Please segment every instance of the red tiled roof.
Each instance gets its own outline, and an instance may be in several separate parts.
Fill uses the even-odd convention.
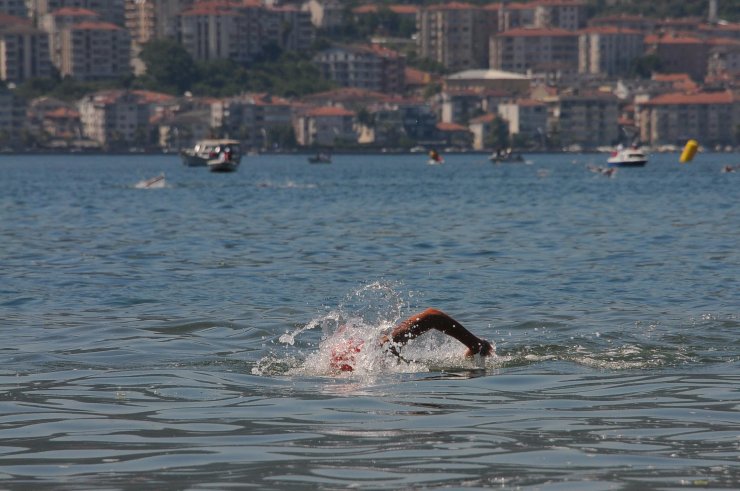
[[[660,95],[646,102],[645,104],[654,106],[665,105],[710,105],[731,104],[735,101],[732,92],[728,91],[720,92],[702,92],[690,94],[684,93],[673,93]]]
[[[440,11],[445,10],[470,10],[478,8],[477,6],[468,3],[456,2],[450,2],[448,3],[443,3],[429,6],[428,10]]]
[[[121,27],[109,22],[89,21],[85,21],[79,23],[72,26],[71,27],[72,30],[99,30],[120,31],[125,30]]]
[[[171,95],[152,91],[142,90],[136,90],[131,91],[138,96],[141,102],[151,103],[166,102],[172,101],[175,97]]]
[[[492,113],[486,113],[486,114],[470,119],[469,124],[484,123],[489,123],[495,120],[496,119],[496,115]]]
[[[426,72],[416,69],[409,67],[405,67],[405,80],[407,85],[424,85],[430,83],[434,78],[431,73]]]
[[[73,7],[62,7],[51,12],[51,15],[55,17],[60,16],[90,16],[99,17],[98,13],[92,10],[83,8]]]
[[[574,36],[578,35],[575,32],[563,29],[555,28],[516,28],[496,34],[499,37],[531,37]]]
[[[440,122],[436,124],[436,128],[441,131],[452,132],[465,131],[469,131],[468,127],[455,123]]]
[[[417,13],[420,7],[413,5],[390,5],[386,7],[391,11],[397,14],[402,15],[412,15]],[[374,4],[366,4],[360,6],[353,9],[352,12],[356,14],[362,14],[377,13],[382,8],[378,5]]]
[[[626,34],[643,35],[640,31],[633,29],[617,27],[618,26],[595,26],[593,27],[589,27],[582,30],[580,32],[588,34]]]
[[[10,15],[0,12],[0,26],[21,25],[31,25],[31,20],[15,16]]]
[[[49,111],[44,114],[44,117],[49,118],[56,119],[79,118],[80,114],[79,112],[71,108],[59,107],[59,108]]]
[[[306,115],[314,117],[335,117],[354,116],[355,113],[346,109],[341,108],[332,106],[323,106],[317,107],[311,109],[306,112]]]

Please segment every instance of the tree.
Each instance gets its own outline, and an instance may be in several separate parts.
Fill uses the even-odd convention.
[[[146,66],[146,74],[142,77],[145,85],[148,89],[180,95],[190,89],[197,80],[198,74],[194,60],[182,45],[173,40],[165,39],[151,41],[144,45],[139,56]]]
[[[659,72],[662,66],[659,58],[655,55],[645,55],[647,56],[640,57],[634,60],[630,71],[632,75],[645,79],[650,78],[654,72]]]

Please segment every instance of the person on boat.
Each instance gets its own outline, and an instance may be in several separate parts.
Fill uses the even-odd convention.
[[[491,343],[477,336],[468,330],[460,323],[442,311],[433,308],[429,308],[421,312],[411,316],[396,326],[389,335],[382,335],[378,342],[379,346],[396,356],[399,360],[403,360],[398,349],[433,328],[457,340],[467,347],[464,357],[472,357],[476,355],[489,356],[493,354],[494,349]],[[330,362],[332,369],[338,371],[354,371],[355,355],[360,353],[364,346],[364,341],[351,338],[343,340],[332,348]]]
[[[429,158],[435,162],[439,162],[442,160],[440,155],[436,149],[432,149],[429,153]]]

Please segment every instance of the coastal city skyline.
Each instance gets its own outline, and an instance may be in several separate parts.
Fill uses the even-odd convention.
[[[0,5],[0,74],[6,86],[0,93],[0,147],[7,151],[177,151],[207,137],[237,138],[247,150],[262,151],[325,147],[352,150],[407,150],[419,147],[485,151],[512,146],[524,150],[589,150],[634,143],[657,148],[674,148],[695,137],[706,148],[724,150],[735,148],[740,140],[740,24],[719,18],[720,1],[708,1],[703,17],[654,18],[624,13],[596,13],[590,2],[578,0],[543,0],[514,3],[349,3],[330,0],[290,1],[90,0],[74,1],[7,1]]]

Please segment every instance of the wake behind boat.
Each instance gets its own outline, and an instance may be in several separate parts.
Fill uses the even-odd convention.
[[[620,145],[616,151],[612,152],[607,162],[609,167],[641,167],[646,165],[648,159],[645,153],[639,150],[635,145],[625,149]]]

